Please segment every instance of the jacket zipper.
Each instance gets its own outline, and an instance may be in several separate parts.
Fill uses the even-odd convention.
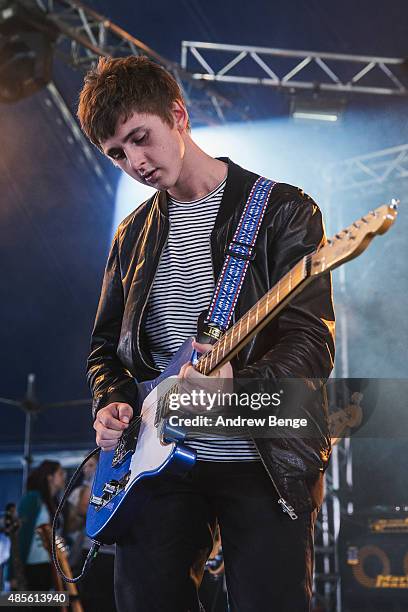
[[[250,435],[258,451],[260,458],[271,481],[278,495],[278,502],[277,502],[280,506],[283,512],[288,514],[291,519],[294,520],[298,519],[298,516],[295,511],[293,507],[283,498],[279,489],[272,475],[263,458],[261,453],[258,448],[254,439]]]
[[[283,512],[288,514],[292,520],[298,519],[298,517],[294,510],[294,508],[283,498],[279,489],[264,460],[254,440],[250,434],[249,434],[253,441],[257,449],[262,462],[269,477],[278,495],[278,502]],[[211,239],[211,233],[208,239],[210,248],[211,261],[214,283],[216,285],[215,273],[214,269]],[[232,316],[235,318],[235,311]]]

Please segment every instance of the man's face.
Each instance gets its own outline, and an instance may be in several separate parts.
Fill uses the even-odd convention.
[[[130,176],[139,182],[159,190],[167,190],[174,186],[179,179],[182,167],[185,148],[182,136],[185,113],[180,105],[175,102],[174,115],[174,124],[172,128],[157,115],[134,112],[125,122],[119,120],[117,125],[115,134],[101,144],[104,153],[120,168]]]

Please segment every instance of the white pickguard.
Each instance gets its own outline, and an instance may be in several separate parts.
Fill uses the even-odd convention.
[[[129,488],[134,480],[143,472],[157,471],[169,457],[175,447],[175,443],[162,444],[160,437],[160,428],[154,425],[158,399],[163,394],[174,384],[175,378],[168,378],[155,387],[145,399],[142,407],[141,414],[142,419],[136,448],[131,460],[130,467],[131,474],[127,484],[125,490]]]

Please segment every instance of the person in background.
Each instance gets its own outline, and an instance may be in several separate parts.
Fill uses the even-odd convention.
[[[9,554],[8,560],[4,567],[3,582],[2,590],[13,590],[17,591],[26,590],[24,569],[19,556],[18,547],[18,532],[20,528],[20,520],[17,514],[17,505],[13,502],[9,502],[6,506],[0,530],[0,537],[4,536],[7,538]]]
[[[27,492],[21,500],[18,509],[18,514],[21,521],[18,542],[19,554],[24,567],[27,590],[42,590],[46,591],[53,587],[53,577],[50,557],[36,529],[40,524],[51,524],[56,510],[55,496],[65,487],[65,472],[58,461],[45,460],[29,474],[27,485]]]

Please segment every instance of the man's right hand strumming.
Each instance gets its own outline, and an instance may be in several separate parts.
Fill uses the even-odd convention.
[[[98,411],[93,427],[96,431],[96,443],[104,451],[112,450],[116,447],[117,443],[123,432],[128,426],[133,414],[133,409],[129,404],[115,402],[106,406]]]

